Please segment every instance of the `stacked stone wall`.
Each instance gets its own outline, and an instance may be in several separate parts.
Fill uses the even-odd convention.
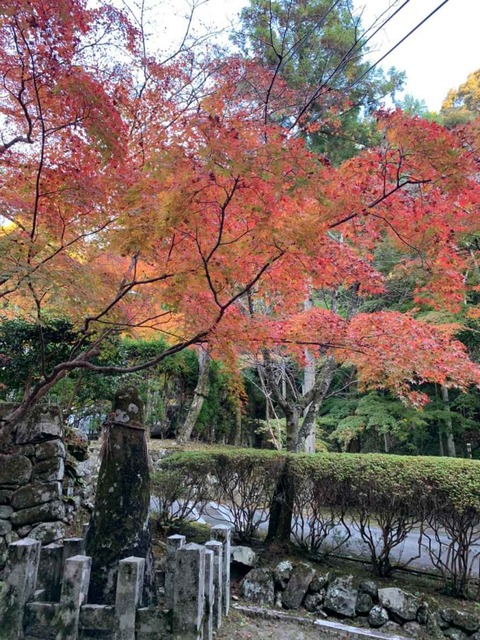
[[[65,534],[65,507],[62,487],[65,471],[65,447],[63,441],[62,419],[57,408],[50,406],[39,406],[21,421],[12,426],[6,418],[15,407],[6,403],[0,405],[0,572],[4,566],[8,544],[27,537],[37,540],[44,544],[52,543],[63,538]]]

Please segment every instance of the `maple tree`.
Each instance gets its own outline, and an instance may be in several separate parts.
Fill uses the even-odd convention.
[[[365,386],[387,387],[416,403],[421,401],[414,386],[424,379],[462,388],[479,381],[479,372],[447,329],[432,327],[400,313],[361,314],[348,322],[332,309],[303,308],[309,290],[357,286],[360,296],[382,292],[382,275],[374,268],[373,249],[387,235],[412,251],[401,267],[422,274],[416,294],[419,303],[459,305],[464,294],[467,262],[458,251],[458,238],[473,228],[478,210],[475,128],[458,134],[394,111],[377,116],[382,143],[335,168],[307,148],[305,141],[279,122],[265,121],[265,102],[258,87],[268,90],[271,71],[239,57],[205,60],[203,66],[185,65],[185,59],[165,62],[143,53],[141,36],[125,15],[108,4],[89,10],[84,2],[16,0],[0,11],[1,108],[5,120],[0,179],[2,206],[0,293],[4,318],[16,315],[37,321],[40,345],[47,316],[68,316],[80,336],[65,359],[51,367],[41,355],[41,376],[11,420],[17,419],[74,368],[113,374],[140,371],[192,345],[205,345],[234,370],[239,353],[279,345],[301,361],[306,349],[354,363]],[[94,363],[104,340],[118,331],[168,335],[169,347],[143,362],[127,367]],[[286,113],[295,88],[269,95],[269,106]],[[270,309],[269,315],[249,314],[249,293]]]

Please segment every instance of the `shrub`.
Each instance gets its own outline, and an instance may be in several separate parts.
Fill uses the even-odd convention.
[[[188,484],[190,478],[198,486],[203,482],[203,498],[222,504],[223,515],[232,525],[236,538],[241,541],[248,541],[268,519],[270,502],[275,486],[284,464],[284,457],[272,451],[264,451],[241,449],[234,449],[226,451],[219,451],[184,453],[167,458],[162,466],[165,471],[178,473],[185,478],[184,483]]]
[[[347,493],[339,475],[339,469],[336,456],[325,456],[298,455],[291,458],[290,468],[294,476],[295,495],[293,500],[292,535],[295,541],[301,546],[312,552],[324,555],[337,551],[346,544],[351,535],[351,529],[346,518],[347,504],[346,499]]]
[[[395,456],[378,454],[283,454],[279,452],[241,449],[177,454],[166,459],[162,471],[172,474],[171,493],[164,500],[172,514],[174,502],[187,512],[195,504],[205,504],[207,500],[221,503],[224,516],[232,523],[237,539],[248,541],[269,518],[269,509],[281,493],[280,485],[286,487],[281,502],[292,517],[292,536],[297,542],[311,551],[323,553],[335,551],[350,538],[354,528],[368,550],[374,570],[378,575],[388,575],[395,566],[391,553],[400,547],[408,535],[417,532],[419,553],[422,547],[429,553],[432,563],[440,572],[449,591],[457,595],[468,596],[472,581],[480,576],[474,574],[480,555],[480,463],[476,461],[444,458]],[[396,559],[396,566],[409,564],[414,558]],[[272,520],[278,516],[272,511]]]

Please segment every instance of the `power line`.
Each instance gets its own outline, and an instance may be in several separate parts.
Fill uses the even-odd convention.
[[[349,88],[352,88],[354,86],[376,67],[388,56],[404,42],[418,29],[426,22],[450,0],[445,0],[412,29],[399,41],[386,53],[373,64],[363,73],[350,84]]]
[[[403,0],[405,1],[376,28],[374,23],[371,28],[374,28],[374,31],[366,39],[362,41],[369,29],[357,40],[353,44],[333,70],[315,91],[297,115],[294,122],[290,128],[295,126],[321,92],[328,84],[350,61],[353,55],[362,50],[374,36],[388,24],[411,0]],[[338,0],[328,9],[328,14],[338,4]],[[356,79],[349,87],[353,87],[363,76]],[[387,11],[384,11],[376,21],[381,20]],[[365,72],[370,72],[378,62]]]

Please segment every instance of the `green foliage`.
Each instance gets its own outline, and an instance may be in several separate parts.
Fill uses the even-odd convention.
[[[79,335],[69,320],[57,318],[52,318],[43,324],[31,323],[24,320],[5,320],[0,325],[0,385],[3,389],[2,396],[11,400],[18,400],[22,398],[24,392],[57,364],[68,358],[72,349],[79,339]]]
[[[236,39],[246,54],[257,58],[283,80],[288,88],[295,92],[299,101],[306,105],[316,95],[311,102],[307,121],[318,123],[318,128],[305,127],[304,132],[311,148],[322,153],[335,164],[358,153],[359,148],[372,145],[376,139],[374,119],[369,116],[379,107],[381,99],[402,86],[404,75],[391,68],[387,75],[380,69],[369,70],[370,62],[365,58],[368,51],[359,18],[355,17],[351,0],[342,0],[334,5],[328,0],[312,0],[305,2],[250,0],[250,4],[241,12],[242,28]]]
[[[480,462],[460,459],[369,454],[291,454],[269,451],[233,449],[207,452],[188,452],[171,456],[162,463],[162,473],[172,474],[176,487],[182,486],[182,491],[191,484],[198,501],[214,500],[224,505],[239,539],[248,541],[257,530],[259,523],[266,520],[279,478],[287,467],[295,495],[290,496],[293,504],[293,534],[297,541],[315,552],[323,552],[326,540],[333,531],[344,528],[338,539],[341,544],[351,535],[351,528],[356,529],[370,552],[373,567],[379,575],[386,575],[392,570],[391,551],[402,544],[408,534],[417,530],[426,548],[447,584],[458,594],[465,595],[472,577],[471,556],[474,547],[480,540]],[[440,541],[433,547],[428,541],[436,537]]]
[[[203,404],[201,412],[194,430],[194,435],[210,441],[218,442],[223,440],[229,435],[235,424],[235,413],[237,406],[238,400],[232,391],[232,377],[219,362],[212,361],[209,371],[209,389],[208,394]]]

